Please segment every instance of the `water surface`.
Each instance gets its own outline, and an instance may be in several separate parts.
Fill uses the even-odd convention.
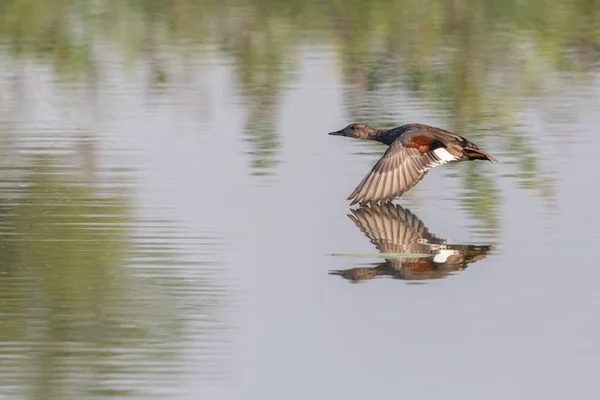
[[[600,240],[596,158],[600,142],[596,126],[600,109],[599,4],[592,2],[526,2],[359,1],[259,2],[161,1],[87,2],[64,0],[47,7],[16,0],[1,7],[0,58],[0,397],[13,399],[118,398],[398,398],[595,398],[594,367],[600,355],[596,248]],[[398,201],[398,214],[350,210],[346,198],[384,151],[381,145],[326,135],[354,121],[383,127],[418,121],[461,133],[497,157],[500,164],[473,162],[439,167]],[[422,259],[385,260],[376,244],[385,227],[415,234],[402,216],[427,229],[435,246],[460,250],[464,259],[453,264],[432,263],[436,253]],[[397,236],[391,251],[429,252],[431,248]]]

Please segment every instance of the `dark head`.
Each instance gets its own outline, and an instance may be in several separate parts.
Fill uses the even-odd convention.
[[[376,136],[378,132],[377,130],[367,125],[363,124],[351,124],[341,130],[329,133],[329,135],[333,135],[342,136],[360,139],[368,139],[372,138]]]

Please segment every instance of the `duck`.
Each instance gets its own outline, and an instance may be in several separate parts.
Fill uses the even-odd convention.
[[[351,213],[347,215],[380,252],[388,254],[410,253],[415,256],[401,257],[386,256],[385,262],[377,263],[372,267],[360,267],[343,270],[330,270],[328,274],[340,276],[353,283],[357,283],[381,277],[386,277],[408,281],[424,281],[444,278],[456,272],[464,270],[468,265],[484,259],[494,252],[497,247],[493,244],[451,244],[447,239],[441,238],[430,232],[425,223],[407,208],[391,203],[387,203],[381,206],[367,206],[356,209],[350,209]]]
[[[340,130],[328,134],[364,140],[373,140],[384,144],[389,147],[371,170],[349,196],[346,200],[352,200],[351,206],[357,203],[361,206],[368,204],[374,205],[390,202],[403,194],[417,184],[427,173],[431,169],[444,163],[477,160],[486,160],[497,164],[497,159],[465,138],[456,134],[440,128],[418,123],[412,123],[389,129],[377,129],[365,124],[353,123]]]

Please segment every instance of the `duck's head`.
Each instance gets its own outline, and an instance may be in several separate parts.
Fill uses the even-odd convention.
[[[329,135],[343,136],[348,137],[360,139],[368,139],[374,137],[377,133],[376,129],[364,124],[351,124],[338,131],[330,132]]]

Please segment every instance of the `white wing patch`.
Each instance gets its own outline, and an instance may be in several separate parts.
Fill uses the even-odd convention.
[[[436,263],[445,263],[448,259],[450,256],[458,254],[458,251],[454,250],[444,249],[442,249],[434,256],[433,261]]]
[[[438,159],[440,159],[441,163],[443,163],[457,160],[459,158],[449,153],[445,148],[441,147],[436,149],[433,152]]]

